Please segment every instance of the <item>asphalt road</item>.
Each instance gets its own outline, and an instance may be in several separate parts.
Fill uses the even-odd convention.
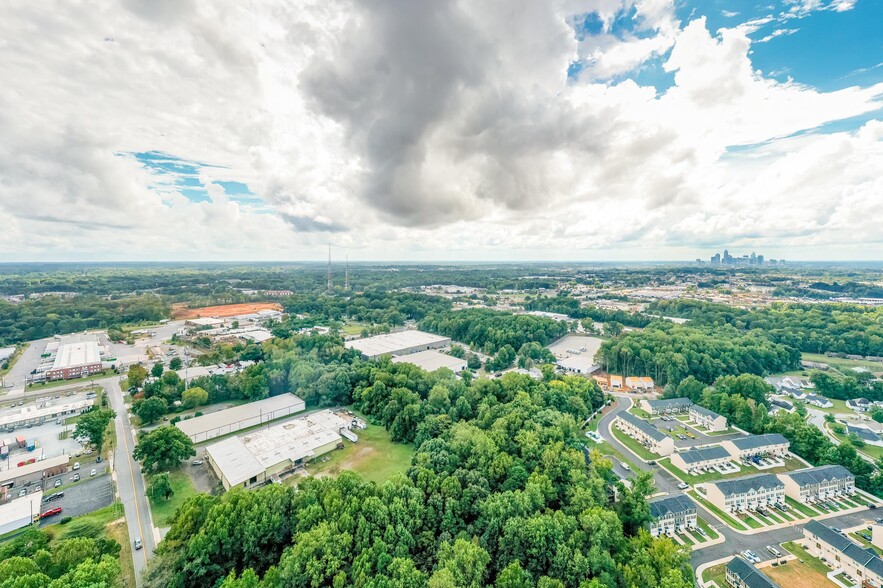
[[[145,490],[145,483],[139,465],[132,457],[135,443],[123,398],[123,393],[116,378],[103,383],[112,407],[118,413],[114,421],[118,446],[114,449],[114,466],[116,473],[118,492],[124,507],[130,539],[141,538],[144,549],[132,551],[137,586],[142,585],[142,573],[156,546],[154,539],[153,528],[149,505]]]
[[[66,488],[61,489],[64,493],[64,498],[48,502],[44,502],[41,506],[41,510],[45,511],[58,506],[63,509],[61,514],[40,522],[40,526],[57,523],[61,517],[74,517],[92,512],[105,507],[113,503],[113,486],[111,476],[105,475],[92,479],[87,479]],[[55,491],[51,486],[44,491],[44,498]],[[66,476],[70,477],[71,473]]]
[[[691,563],[695,569],[702,564],[730,556],[747,549],[754,551],[762,559],[773,559],[765,549],[766,545],[776,545],[802,537],[803,522],[796,523],[788,527],[766,531],[757,531],[749,535],[739,534],[720,522],[703,507],[697,503],[697,514],[725,538],[724,542],[697,550],[692,552]],[[641,470],[653,472],[655,485],[659,491],[672,494],[680,492],[677,488],[678,480],[666,470],[658,466],[649,466],[638,458],[608,433],[608,425],[619,413],[631,407],[633,399],[618,395],[619,402],[617,406],[600,419],[597,432],[612,446],[625,456]],[[880,509],[870,510],[824,519],[825,524],[841,528],[848,528],[867,523],[883,513],[877,514]],[[633,477],[634,473],[624,472],[616,461],[613,471],[624,477]]]
[[[30,372],[39,366],[41,361],[41,355],[45,350],[47,344],[52,338],[31,341],[28,347],[21,355],[8,373],[4,376],[3,380],[6,385],[12,385],[12,389],[17,396],[21,396],[27,376]]]

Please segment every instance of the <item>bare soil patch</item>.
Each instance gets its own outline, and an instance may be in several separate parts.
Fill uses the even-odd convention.
[[[253,313],[262,310],[273,310],[282,311],[283,309],[281,305],[277,303],[266,303],[256,302],[194,308],[188,308],[182,304],[175,304],[172,308],[172,316],[176,319],[188,319],[210,317],[228,317]]]

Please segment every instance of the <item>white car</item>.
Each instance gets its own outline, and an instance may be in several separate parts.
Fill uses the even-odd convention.
[[[623,461],[620,464],[623,469],[627,471],[631,471],[631,469],[628,463]]]
[[[680,483],[679,483],[677,487],[681,490],[684,490],[689,488],[689,484],[682,482]]]
[[[90,477],[94,477],[97,473],[97,471],[96,469],[92,469],[90,473]]]
[[[79,462],[75,462],[73,466],[73,470],[77,470],[80,469],[80,464]]]

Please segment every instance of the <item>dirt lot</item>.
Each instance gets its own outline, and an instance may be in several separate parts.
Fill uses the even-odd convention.
[[[834,588],[836,585],[827,579],[826,576],[814,570],[807,564],[792,560],[785,565],[776,567],[765,567],[762,571],[781,586],[791,588],[824,588],[829,587]]]
[[[180,304],[173,305],[172,312],[173,319],[188,319],[204,317],[228,317],[252,313],[262,310],[275,310],[282,311],[283,309],[281,305],[277,303],[244,303],[240,304],[235,304],[195,308],[189,308]]]

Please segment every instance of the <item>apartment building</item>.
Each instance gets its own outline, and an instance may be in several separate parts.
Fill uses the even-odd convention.
[[[686,398],[674,398],[672,399],[663,399],[655,400],[645,399],[641,401],[641,407],[647,412],[654,415],[679,413],[686,412],[693,406],[692,401]]]
[[[680,494],[654,499],[649,502],[650,512],[652,519],[649,529],[652,536],[656,536],[670,534],[684,530],[696,528],[698,519],[695,504],[686,495]]]
[[[807,551],[812,555],[819,558],[823,558],[836,570],[841,570],[856,579],[863,587],[880,588],[883,584],[883,561],[872,548],[865,548],[855,543],[842,534],[816,520],[811,520],[805,525],[803,530]]]
[[[739,478],[715,482],[706,484],[706,496],[710,502],[725,512],[736,512],[755,509],[785,502],[784,484],[773,474],[758,474]]]
[[[725,448],[734,458],[741,459],[746,459],[758,455],[777,456],[782,457],[786,456],[790,445],[789,441],[781,434],[775,433],[774,434],[758,435],[749,435],[721,442],[721,446]]]
[[[854,475],[842,465],[826,465],[777,475],[785,486],[785,494],[790,497],[801,502],[813,502],[819,500],[826,500],[840,496],[851,495],[856,492]]]
[[[694,405],[689,408],[689,413],[690,421],[712,432],[723,431],[727,429],[727,418],[715,412],[698,405]]]
[[[622,412],[617,415],[614,425],[629,436],[635,439],[652,452],[662,456],[670,455],[674,450],[674,440],[661,432],[648,422],[628,412]]]
[[[728,451],[719,445],[701,447],[696,449],[672,454],[670,459],[672,464],[682,471],[687,472],[691,470],[708,469],[730,462],[732,458]]]
[[[751,563],[739,556],[736,556],[726,564],[726,582],[733,588],[780,588],[780,586],[767,576]]]

